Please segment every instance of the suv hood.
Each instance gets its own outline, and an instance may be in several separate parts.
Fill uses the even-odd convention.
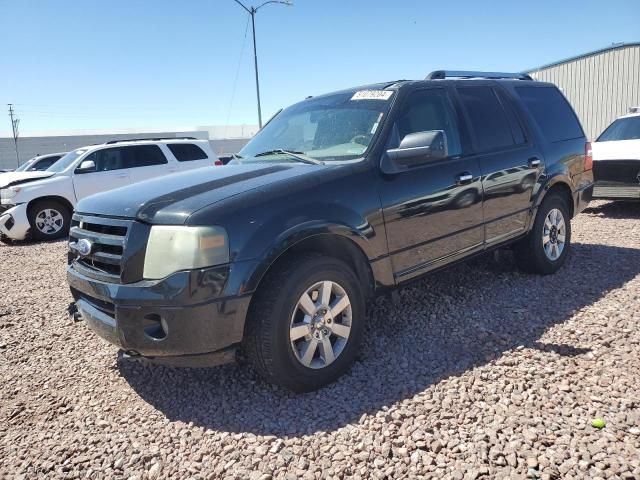
[[[205,167],[141,182],[88,197],[78,203],[76,210],[81,213],[130,218],[136,218],[144,222],[162,224],[184,224],[189,216],[200,209],[241,193],[258,188],[267,186],[283,180],[304,174],[318,173],[318,170],[327,167],[294,163],[290,164],[261,164],[230,165],[218,167]]]
[[[12,172],[0,173],[0,188],[3,188],[28,182],[53,176],[56,172],[39,171],[41,172]]]

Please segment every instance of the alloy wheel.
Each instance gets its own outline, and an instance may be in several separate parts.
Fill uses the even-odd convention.
[[[61,231],[64,226],[64,218],[60,212],[54,209],[48,208],[40,211],[35,218],[35,224],[37,229],[42,233],[46,235],[53,235]]]
[[[352,308],[350,300],[345,290],[337,283],[330,281],[323,281],[316,283],[307,289],[298,300],[291,319],[289,333],[291,346],[297,360],[305,367],[315,369],[321,369],[333,363],[343,351],[348,341],[352,323]]]
[[[566,224],[562,213],[559,209],[553,208],[547,215],[544,222],[542,237],[543,248],[548,259],[555,262],[561,255],[565,247],[566,231]]]

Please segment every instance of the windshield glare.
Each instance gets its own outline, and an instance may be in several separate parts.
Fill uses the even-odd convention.
[[[390,105],[393,91],[362,91],[336,94],[303,101],[284,110],[263,128],[239,153],[243,157],[250,157],[264,152],[281,149],[296,152],[301,152],[310,157],[325,161],[350,160],[360,158],[367,149]],[[287,154],[274,154],[273,158],[285,156]],[[271,157],[260,157],[260,162]]]
[[[71,165],[83,154],[88,150],[85,149],[80,149],[70,152],[64,156],[52,165],[45,171],[49,172],[60,172],[65,170]]]

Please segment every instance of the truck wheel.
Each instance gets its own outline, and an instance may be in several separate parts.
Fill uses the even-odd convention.
[[[35,202],[29,209],[28,216],[31,228],[31,235],[34,240],[49,240],[61,238],[67,235],[69,231],[71,216],[71,212],[62,204],[54,200],[45,200]]]
[[[517,244],[514,250],[517,263],[522,270],[531,273],[536,273],[544,275],[554,273],[564,264],[570,246],[571,234],[571,229],[569,209],[563,196],[557,193],[551,193],[543,201],[538,210],[533,228],[526,238]]]
[[[305,254],[288,259],[273,272],[269,273],[256,293],[249,312],[245,342],[246,353],[252,365],[267,380],[299,392],[315,390],[333,381],[346,371],[354,359],[360,344],[365,316],[364,296],[355,274],[345,263],[337,259],[316,254]]]

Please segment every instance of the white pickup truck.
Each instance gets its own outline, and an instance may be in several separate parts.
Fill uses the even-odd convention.
[[[0,175],[0,241],[22,240],[28,237],[38,240],[59,238],[68,234],[72,213],[77,202],[86,196],[124,186],[144,180],[186,170],[222,164],[211,150],[208,141],[186,137],[182,138],[169,138],[113,141],[102,144],[83,147],[70,152],[45,171],[33,172],[11,172]]]
[[[599,137],[596,142],[592,143],[593,168],[595,185],[594,184],[593,198],[599,198],[615,200],[631,200],[640,201],[640,107],[633,107],[630,114],[617,118]]]

